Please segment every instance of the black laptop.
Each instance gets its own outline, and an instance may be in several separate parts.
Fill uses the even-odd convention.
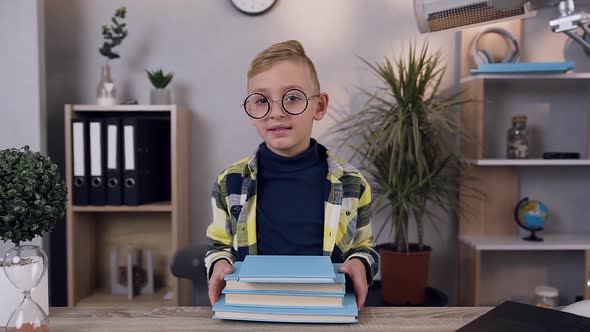
[[[590,318],[552,309],[544,308],[536,306],[518,303],[510,301],[506,301],[458,330],[458,332],[590,332]]]

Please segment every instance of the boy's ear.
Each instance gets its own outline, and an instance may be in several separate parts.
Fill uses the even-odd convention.
[[[328,93],[322,92],[318,97],[318,101],[313,118],[314,120],[318,121],[322,119],[325,115],[327,111],[328,107],[329,99]]]

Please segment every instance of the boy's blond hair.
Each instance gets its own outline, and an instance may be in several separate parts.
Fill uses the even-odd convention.
[[[313,87],[316,91],[314,93],[320,91],[320,86],[315,67],[311,60],[308,58],[302,45],[298,40],[290,40],[273,45],[259,53],[251,62],[247,75],[248,79],[270,68],[274,64],[281,61],[287,60],[299,62],[305,65],[308,69]]]

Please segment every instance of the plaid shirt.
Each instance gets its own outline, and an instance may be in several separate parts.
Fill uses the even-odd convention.
[[[328,176],[331,186],[329,197],[325,204],[323,255],[331,256],[334,261],[343,261],[356,257],[361,259],[367,269],[367,280],[370,285],[379,268],[379,257],[374,248],[370,215],[371,194],[369,185],[360,172],[351,165],[337,158],[323,146],[318,147],[327,153]],[[205,259],[208,277],[210,275],[210,269],[217,260],[226,259],[231,263],[243,260],[245,256],[257,254],[256,221],[256,183],[258,154],[236,162],[219,175],[214,187],[212,195],[213,222],[207,228],[208,250]]]

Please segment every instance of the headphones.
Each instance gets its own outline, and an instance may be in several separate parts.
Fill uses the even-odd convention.
[[[501,62],[504,63],[518,62],[520,55],[520,46],[518,41],[510,31],[500,28],[489,28],[478,33],[472,42],[470,49],[470,53],[473,59],[474,63],[478,66],[482,64],[495,63],[491,52],[485,49],[479,49],[478,46],[479,41],[485,34],[492,33],[502,36],[509,46],[510,50],[506,55]]]

